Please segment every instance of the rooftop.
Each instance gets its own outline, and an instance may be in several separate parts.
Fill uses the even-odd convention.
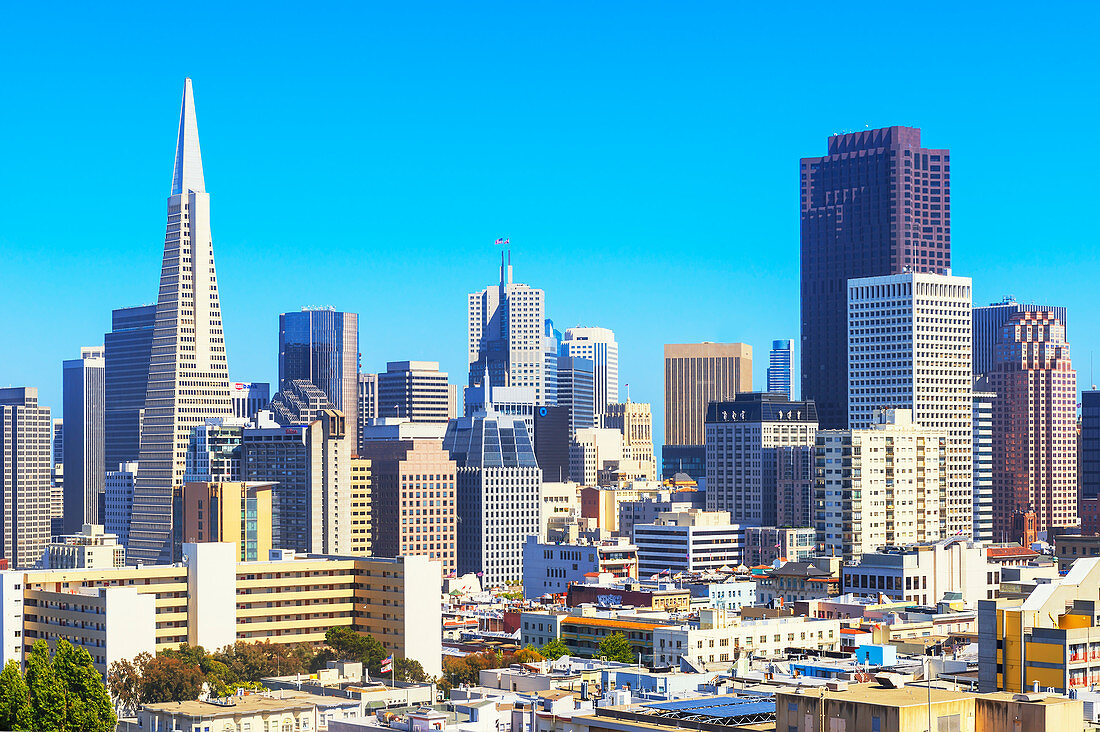
[[[193,717],[211,717],[234,716],[244,713],[267,713],[291,711],[307,711],[319,707],[343,706],[359,702],[339,697],[329,697],[303,693],[283,692],[276,696],[265,694],[252,694],[215,701],[194,701],[170,702],[142,705],[142,709],[154,712]]]

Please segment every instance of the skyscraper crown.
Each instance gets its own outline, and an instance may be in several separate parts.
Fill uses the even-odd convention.
[[[181,108],[171,194],[176,195],[190,191],[197,192],[205,192],[204,180],[191,78],[186,78]]]

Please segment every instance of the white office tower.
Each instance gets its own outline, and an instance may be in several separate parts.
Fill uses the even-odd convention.
[[[493,385],[504,387],[531,387],[535,389],[536,405],[544,404],[545,394],[544,291],[512,282],[512,268],[509,255],[502,253],[500,283],[468,296],[468,328],[469,386],[480,385],[487,368]]]
[[[232,416],[232,407],[210,225],[210,198],[205,189],[191,80],[186,79],[182,103],[171,193],[167,200],[168,217],[150,363],[144,417],[141,427],[139,465],[127,551],[129,560],[150,563],[170,563],[172,556],[172,488],[182,481],[191,430],[209,417]]]
[[[619,403],[618,372],[618,347],[612,330],[599,327],[577,327],[566,329],[560,347],[561,355],[587,359],[594,363],[594,405],[596,417],[595,426],[603,426],[602,419],[608,404]]]
[[[879,410],[892,408],[913,410],[912,421],[924,428],[947,430],[947,485],[940,502],[940,534],[945,538],[960,535],[971,535],[973,515],[971,309],[972,291],[970,278],[928,273],[910,273],[886,276],[854,279],[848,281],[848,428],[863,429],[873,425]]]
[[[947,467],[944,458],[948,443],[948,430],[913,424],[911,410],[889,409],[878,412],[874,425],[864,429],[818,431],[816,439],[817,476],[815,489],[817,496],[814,520],[820,542],[828,555],[854,559],[883,547],[937,541],[942,537],[941,522],[942,503],[947,499]]]
[[[973,447],[973,539],[985,542],[992,542],[994,537],[993,524],[993,406],[996,395],[992,390],[988,376],[975,376],[973,384]]]

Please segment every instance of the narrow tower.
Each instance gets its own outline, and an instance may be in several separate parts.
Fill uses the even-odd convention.
[[[172,491],[182,480],[191,428],[204,424],[205,418],[232,415],[232,407],[210,228],[209,195],[205,189],[191,79],[185,80],[171,192],[167,203],[168,215],[143,422],[141,427],[139,469],[135,487],[128,553],[130,559],[154,564],[172,561]]]

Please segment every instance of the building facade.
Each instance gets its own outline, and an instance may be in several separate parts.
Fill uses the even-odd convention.
[[[971,535],[973,515],[972,398],[971,345],[971,279],[934,274],[911,273],[851,280],[848,285],[849,396],[848,401],[849,426],[853,429],[869,428],[882,408],[911,409],[914,422],[930,429],[947,429],[947,489],[939,505],[941,536]]]
[[[105,465],[112,470],[121,462],[136,462],[139,456],[141,423],[145,407],[153,335],[157,305],[144,305],[112,310],[112,330],[104,336]]]
[[[446,423],[450,417],[450,390],[447,373],[440,371],[438,362],[422,361],[387,362],[387,371],[377,375],[377,408],[379,417],[407,418],[414,422]]]
[[[594,409],[596,417],[595,425],[599,426],[607,405],[619,402],[618,347],[614,332],[607,328],[593,327],[575,327],[566,329],[559,347],[560,354],[564,356],[582,358],[593,362],[593,375]]]
[[[260,410],[267,408],[271,398],[270,389],[270,384],[266,382],[232,382],[230,386],[233,413],[233,417],[240,419],[255,419]]]
[[[637,578],[637,547],[624,540],[603,543],[585,544],[561,544],[540,542],[537,536],[528,536],[523,545],[523,590],[525,599],[537,599],[546,594],[553,595],[567,593],[571,584],[582,584],[593,574],[607,573],[618,578]]]
[[[769,365],[767,371],[767,392],[782,395],[787,399],[791,399],[792,393],[792,360],[793,340],[773,340],[771,350],[769,354]]]
[[[985,376],[975,376],[972,395],[973,401],[972,426],[973,482],[973,537],[978,541],[990,542],[994,541],[993,520],[993,402],[996,396],[989,385],[989,379]]]
[[[848,279],[912,272],[939,272],[951,267],[950,160],[949,150],[922,148],[920,129],[898,126],[830,136],[826,156],[803,158],[800,165],[801,233],[801,398],[816,402],[822,429],[849,428],[848,391],[849,356],[846,337]]]
[[[105,531],[102,525],[85,524],[79,533],[54,537],[44,552],[40,566],[44,569],[99,569],[124,567],[126,563],[125,549],[118,536]]]
[[[1079,513],[1082,519],[1083,529],[1100,534],[1100,392],[1093,386],[1091,390],[1086,390],[1081,393],[1081,424],[1078,453],[1078,468],[1079,472],[1078,489]]]
[[[105,507],[104,528],[107,533],[118,536],[120,544],[125,547],[128,543],[134,489],[138,468],[137,462],[124,462],[116,466],[116,470],[107,471],[105,479]]]
[[[175,490],[174,519],[176,525],[174,540],[176,544],[174,560],[182,561],[182,548],[185,543],[222,542],[234,545],[234,555],[239,562],[253,562],[268,558],[272,549],[272,490],[276,483],[227,482],[186,482]]]
[[[71,534],[79,532],[84,524],[99,524],[103,521],[99,514],[106,472],[104,419],[105,405],[105,373],[104,348],[100,346],[81,348],[81,358],[63,361],[63,378],[64,460],[67,465],[64,471],[63,532]]]
[[[752,391],[752,347],[742,343],[705,343],[696,344],[665,344],[664,349],[664,365],[665,445],[704,445],[706,411],[710,402],[734,399],[737,393]]]
[[[1002,331],[997,350],[997,361],[990,374],[990,387],[996,395],[993,400],[993,513],[995,536],[1011,532],[1014,512],[1034,510],[1040,531],[1077,524],[1077,387],[1064,325],[1052,311],[1023,311],[1012,315]]]
[[[702,511],[692,510],[662,513],[654,524],[641,524],[634,527],[634,544],[638,547],[639,576],[645,577],[655,574],[674,574],[678,572],[701,572],[717,570],[722,567],[735,567],[742,562],[744,529],[741,525],[731,523],[729,513],[722,511]]]
[[[327,395],[309,380],[294,380],[285,385],[270,402],[269,408],[275,421],[283,425],[302,425],[312,423],[323,411],[337,409]]]
[[[816,408],[813,402],[792,402],[778,393],[739,393],[733,400],[712,402],[706,412],[705,441],[707,456],[706,502],[708,511],[729,511],[732,522],[761,526],[795,525],[806,526],[810,525],[813,482],[811,467],[817,424]]]
[[[598,426],[597,406],[595,399],[594,363],[586,358],[567,356],[560,356],[557,363],[557,390],[556,405],[568,408],[570,417],[570,434],[575,435],[578,430]]]
[[[987,562],[986,547],[964,538],[955,538],[929,544],[900,547],[888,547],[878,552],[864,554],[857,563],[842,566],[842,579],[843,592],[877,599],[881,594],[893,600],[911,602],[926,606],[935,605],[946,598],[962,599],[968,607],[976,607],[981,600],[992,599],[1000,583],[1000,568]]]
[[[935,541],[943,537],[941,522],[941,502],[947,499],[947,466],[948,432],[941,428],[930,428],[914,423],[910,410],[882,410],[875,424],[866,429],[824,430],[817,433],[815,481],[815,527],[824,553],[851,560],[885,546]]]
[[[210,228],[210,198],[205,188],[191,80],[185,82],[171,192],[167,202],[168,215],[159,290],[152,342],[146,399],[141,424],[139,464],[127,551],[131,559],[152,563],[165,563],[171,560],[172,490],[183,478],[186,450],[192,428],[202,424],[207,417],[228,416],[232,413],[225,345]]]
[[[1008,296],[998,303],[973,308],[973,344],[972,351],[974,376],[990,374],[999,362],[998,345],[1002,337],[1003,328],[1015,314],[1023,312],[1042,312],[1053,313],[1068,331],[1067,307],[1018,303],[1013,297]]]
[[[35,567],[50,540],[51,490],[51,458],[52,424],[49,407],[38,406],[37,388],[29,387],[0,388],[0,491],[5,507],[0,520],[0,558],[6,559],[10,567]]]
[[[624,460],[632,460],[644,467],[645,480],[656,480],[657,470],[652,433],[652,411],[649,403],[628,402],[607,404],[603,418],[603,428],[617,429],[622,433],[623,455]]]

